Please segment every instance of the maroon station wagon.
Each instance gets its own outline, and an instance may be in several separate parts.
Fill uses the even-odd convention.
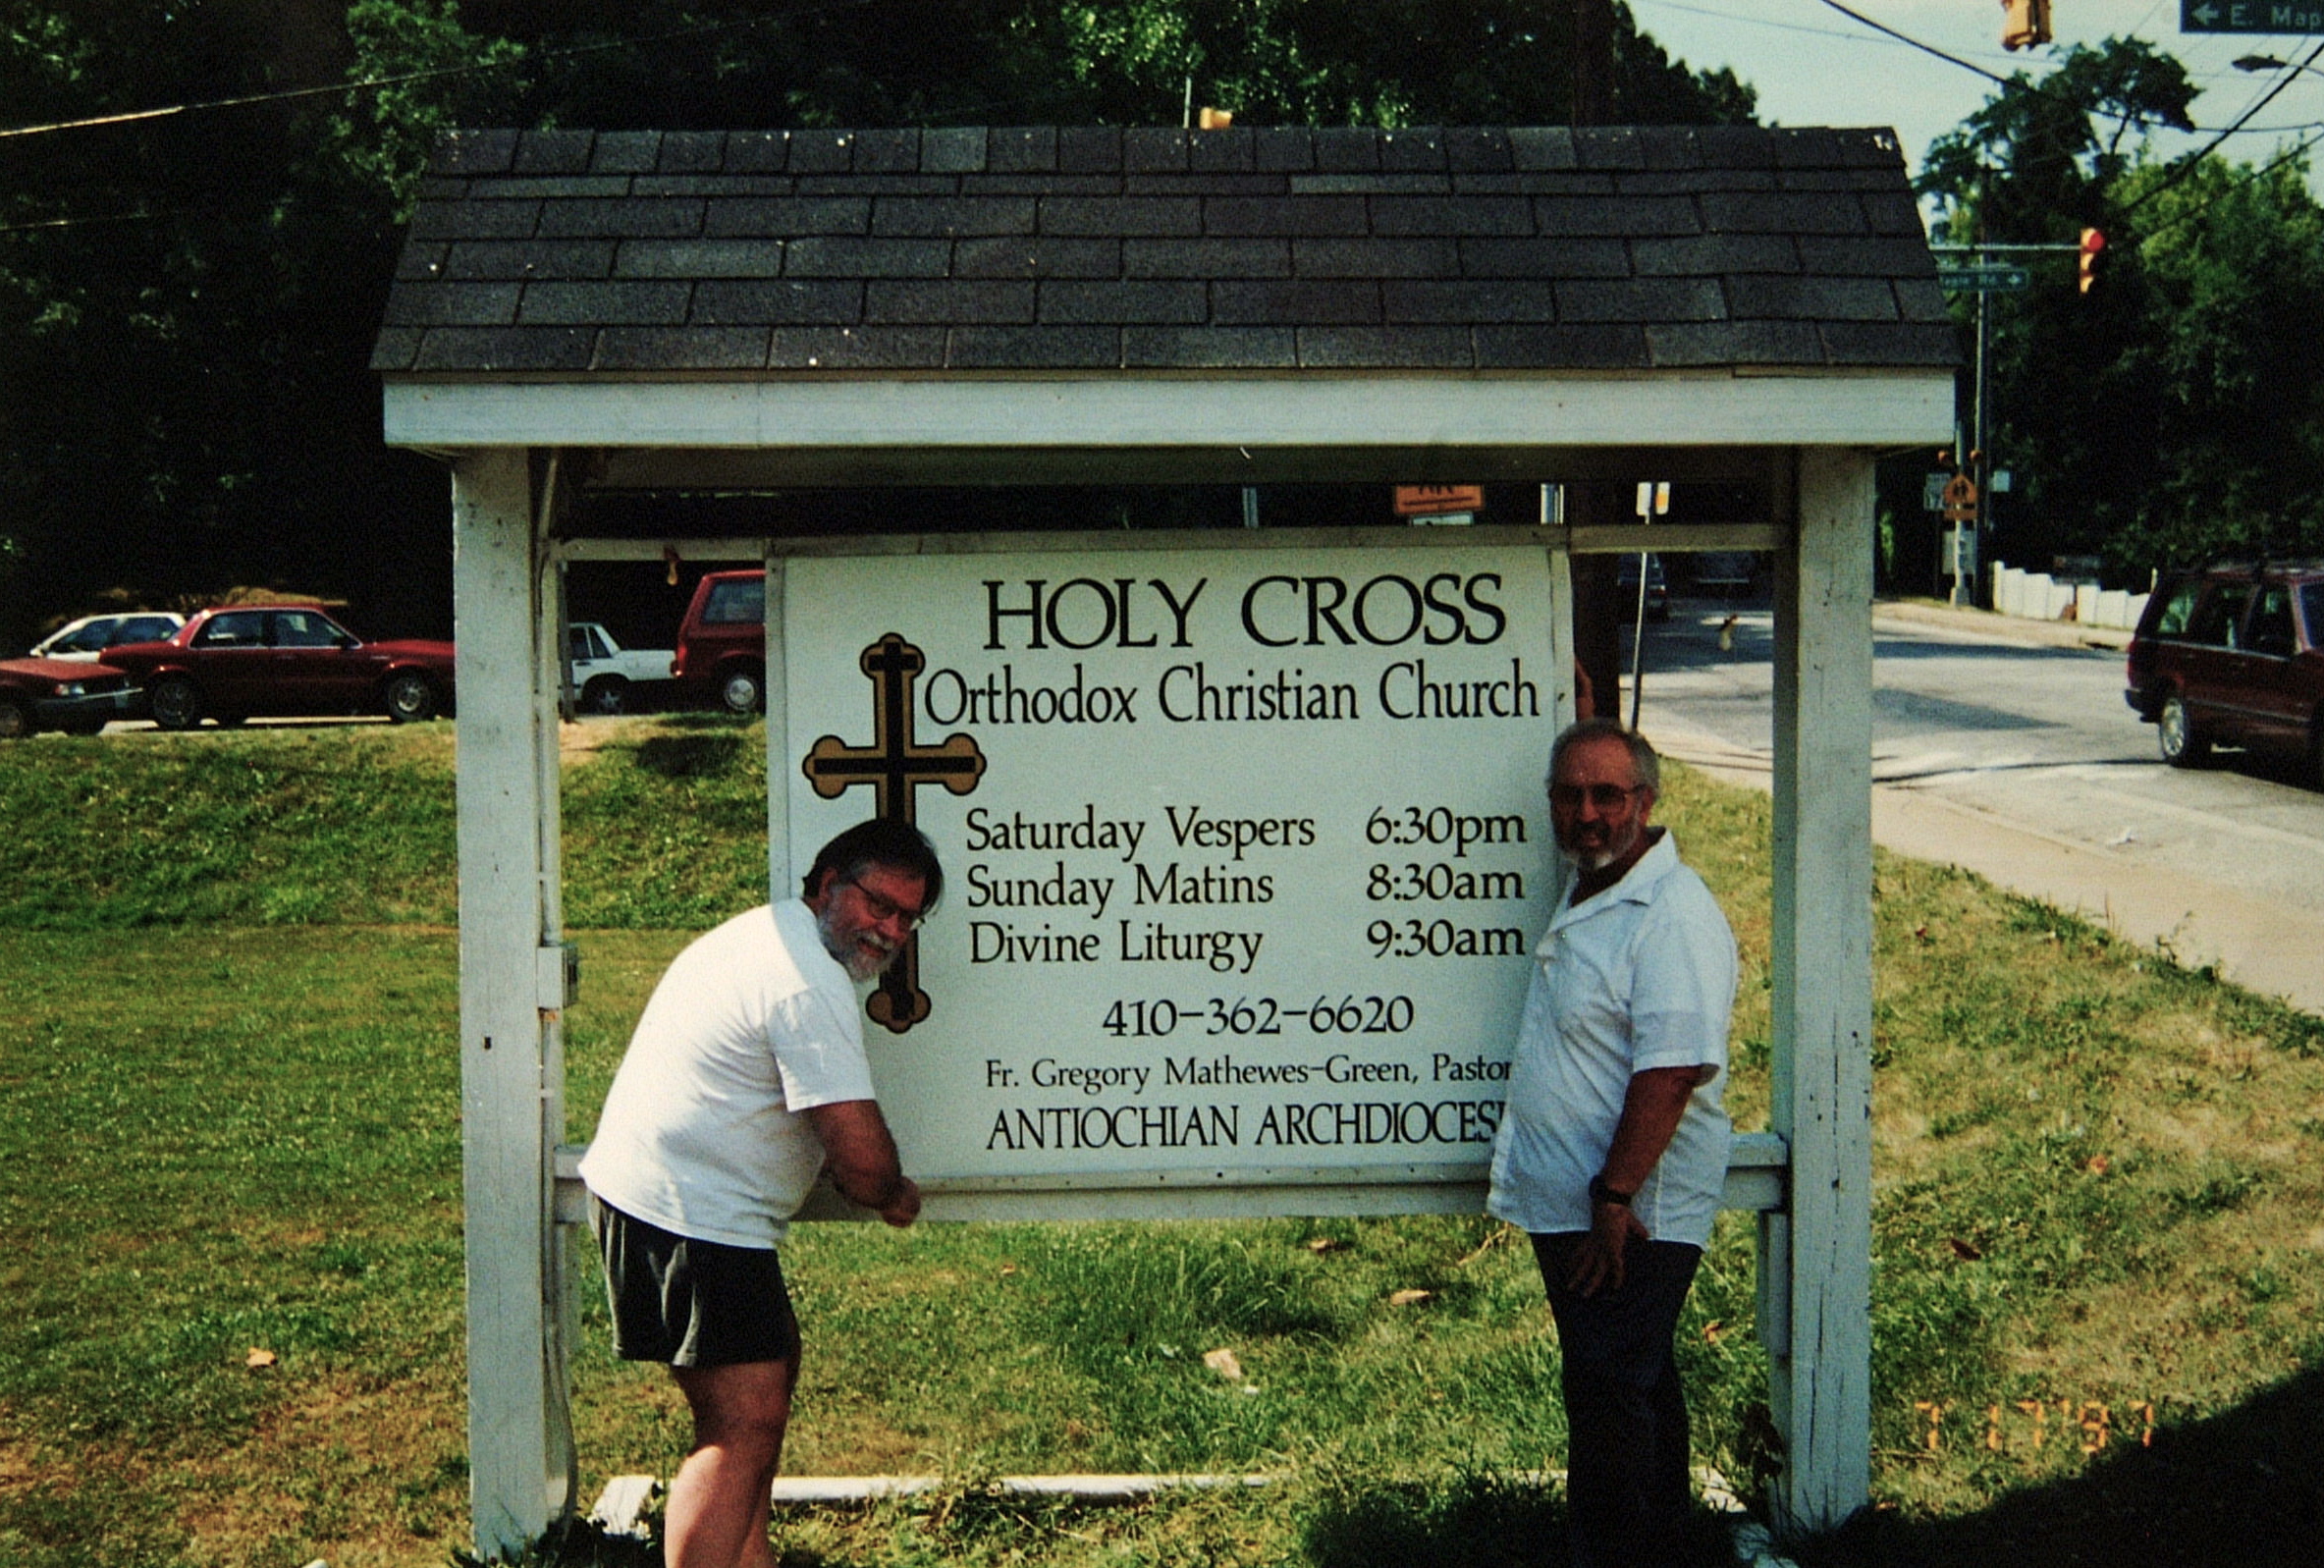
[[[2127,700],[2144,721],[2156,724],[2161,756],[2174,766],[2195,766],[2216,742],[2303,755],[2316,782],[2324,786],[2324,562],[2228,563],[2169,579],[2152,595],[2129,649]]]
[[[202,611],[166,641],[126,644],[106,651],[106,663],[129,673],[142,689],[153,720],[164,730],[189,730],[207,717],[228,728],[253,716],[328,716],[383,713],[397,723],[420,721],[454,711],[454,644],[430,640],[365,642],[313,605],[225,606]]]

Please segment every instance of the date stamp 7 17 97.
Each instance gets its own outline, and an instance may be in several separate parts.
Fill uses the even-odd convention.
[[[2124,1426],[2118,1428],[2113,1408],[2104,1402],[2031,1399],[1985,1406],[1981,1447],[1992,1452],[2033,1452],[2053,1446],[2076,1445],[2086,1456],[2103,1452],[2113,1440],[2131,1441],[2134,1423],[2138,1445],[2151,1447],[2155,1428],[2154,1405],[2148,1400],[2123,1407]],[[1916,1400],[1913,1410],[1925,1421],[1922,1445],[1931,1453],[1943,1451],[1945,1418],[1959,1409],[1936,1401]]]

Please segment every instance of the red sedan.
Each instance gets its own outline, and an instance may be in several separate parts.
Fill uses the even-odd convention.
[[[165,730],[190,730],[206,717],[228,727],[257,715],[337,715],[382,713],[396,723],[416,722],[454,711],[454,644],[430,640],[365,642],[312,605],[224,606],[199,613],[167,641],[127,644],[107,650],[106,663],[129,673],[142,690],[151,716]]]

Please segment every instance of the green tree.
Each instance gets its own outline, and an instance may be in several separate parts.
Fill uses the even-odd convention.
[[[2075,243],[2085,227],[2107,235],[2097,285],[2085,295],[2072,286],[2074,259],[2064,253],[2037,261],[2032,291],[1989,297],[1989,436],[1996,462],[2016,470],[2018,486],[1999,514],[1996,555],[2036,567],[2056,553],[2102,554],[2118,579],[2143,584],[2151,568],[2229,549],[2284,548],[2316,540],[2318,486],[2319,306],[2324,261],[2315,208],[2297,161],[2262,176],[2211,156],[2188,167],[2150,161],[2144,134],[2162,125],[2189,129],[2194,89],[2178,62],[2137,40],[2111,39],[2095,49],[2078,47],[2040,83],[2017,76],[1956,132],[1932,145],[1919,180],[1953,243]],[[1967,342],[1974,300],[1961,296],[1955,302]]]
[[[450,604],[443,475],[421,459],[381,448],[377,382],[366,368],[409,204],[434,135],[449,124],[692,129],[838,125],[1177,123],[1190,74],[1201,101],[1235,110],[1242,122],[1397,125],[1564,122],[1571,13],[1559,0],[0,0],[0,116],[20,128],[394,77],[392,83],[0,139],[0,536],[9,590],[0,594],[0,648],[118,588],[135,599],[191,598],[243,581],[353,595],[367,630],[448,630]],[[1726,72],[1699,74],[1674,61],[1617,6],[1616,109],[1630,120],[1701,124],[1749,118],[1752,91]]]
[[[2263,172],[2208,159],[2175,182],[2155,167],[2135,169],[2120,185],[2120,194],[2144,230],[2136,247],[2144,331],[2124,375],[2146,387],[2155,413],[2151,455],[2108,540],[2108,552],[2122,563],[2185,563],[2226,553],[2324,553],[2324,370],[2315,348],[2324,341],[2324,217],[2308,189],[2306,160],[2300,156]]]

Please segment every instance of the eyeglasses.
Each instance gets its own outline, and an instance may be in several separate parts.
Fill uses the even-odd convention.
[[[874,920],[883,923],[899,922],[907,933],[916,932],[922,925],[926,917],[925,910],[910,909],[870,889],[857,880],[847,878],[845,885],[854,888]]]
[[[1547,794],[1552,805],[1562,809],[1576,809],[1585,801],[1602,811],[1611,811],[1620,807],[1632,796],[1640,792],[1643,786],[1622,786],[1602,784],[1587,785],[1553,784],[1548,785]]]

